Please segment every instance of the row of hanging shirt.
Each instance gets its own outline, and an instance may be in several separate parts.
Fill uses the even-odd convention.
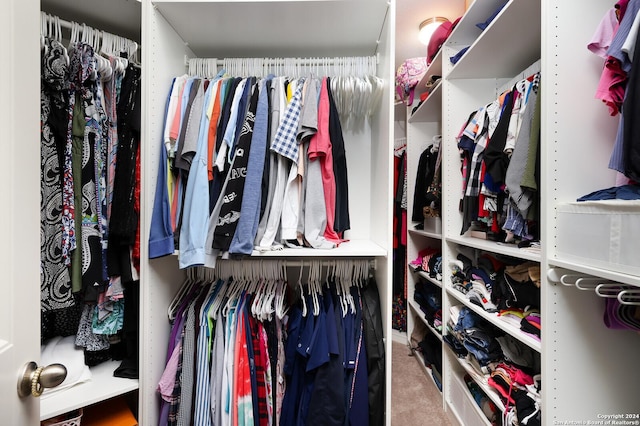
[[[222,70],[211,79],[185,75],[175,78],[168,96],[159,169],[149,245],[150,257],[159,257],[179,250],[180,268],[198,265],[215,266],[217,256],[248,256],[254,251],[281,250],[284,246],[330,249],[345,241],[344,232],[350,229],[347,168],[344,136],[334,94],[334,79],[327,77],[226,77]],[[362,109],[368,116],[373,110],[369,103],[378,101],[382,86],[380,80],[369,76],[360,80],[378,83]],[[338,84],[348,77],[337,77]]]
[[[41,225],[43,241],[41,247],[41,284],[42,338],[76,334],[76,344],[95,354],[110,348],[109,336],[117,334],[123,325],[125,284],[137,280],[136,255],[132,255],[138,229],[138,207],[132,194],[139,191],[138,168],[140,69],[121,55],[122,39],[75,23],[67,23],[71,30],[69,49],[62,44],[62,22],[58,17],[42,14],[41,54],[42,58],[41,95]]]
[[[311,261],[308,267],[301,266],[297,286],[288,285],[283,262],[249,262],[221,261],[216,270],[193,268],[173,303],[169,313],[172,323],[166,366],[157,388],[163,400],[159,425],[278,425],[309,424],[370,424],[369,407],[384,403],[384,357],[378,357],[379,347],[383,347],[379,301],[370,296],[372,291],[377,295],[374,282],[369,280],[369,261],[341,260],[328,265],[323,273],[320,261]],[[382,424],[383,416],[378,416],[371,424]],[[378,386],[369,391],[369,381]]]
[[[518,81],[511,88],[504,92],[495,100],[471,113],[456,138],[462,161],[462,201],[463,223],[461,235],[473,227],[494,235],[494,239],[511,243],[539,239],[538,218],[539,194],[537,190],[539,181],[539,165],[540,103],[538,96],[541,73],[537,72]]]

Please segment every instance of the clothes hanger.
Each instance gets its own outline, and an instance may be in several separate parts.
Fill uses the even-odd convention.
[[[68,49],[70,52],[73,48],[77,40],[77,23],[72,21],[71,24],[71,29],[69,45]]]
[[[178,307],[181,305],[184,298],[191,290],[195,281],[192,278],[191,270],[187,270],[187,277],[185,281],[178,290],[168,307],[168,311],[167,312],[169,320],[172,321],[174,320],[177,312]]]
[[[617,283],[603,283],[596,286],[595,291],[598,296],[605,298],[617,298],[620,292],[626,289],[624,285]]]
[[[318,296],[319,290],[317,284],[319,280],[317,268],[319,267],[319,262],[314,260],[309,267],[310,269],[310,277],[308,282],[310,294],[312,295],[313,311],[313,316],[319,316],[319,303]]]
[[[264,272],[265,280],[263,281],[264,289],[259,310],[260,316],[263,321],[267,319],[271,321],[275,308],[274,303],[276,294],[277,276],[277,270],[279,266],[278,262],[271,262],[265,267]]]
[[[306,317],[308,312],[307,308],[306,299],[304,293],[304,287],[302,283],[303,266],[300,267],[300,272],[297,285],[300,290],[300,296],[302,304],[302,314],[305,318]]]
[[[349,264],[348,284],[345,290],[347,296],[347,300],[352,314],[356,313],[355,301],[351,293],[351,289],[354,285],[355,273],[355,265],[352,259],[351,261],[350,259]]]
[[[284,299],[284,294],[279,302],[278,297],[280,283],[284,282],[284,279],[280,276],[280,272],[283,268],[280,262],[274,262],[272,265],[270,283],[269,281],[267,292],[267,299],[264,305],[265,313],[270,321],[275,313],[276,315],[279,307],[282,311]]]
[[[348,311],[346,300],[344,296],[343,282],[343,262],[339,261],[336,265],[335,274],[334,278],[335,282],[336,293],[341,307],[342,316],[345,317]]]
[[[284,302],[287,285],[286,276],[286,261],[283,261],[280,265],[278,272],[275,290],[274,310],[276,315],[278,319],[282,320],[288,311],[288,306],[285,306]]]
[[[232,277],[230,280],[230,284],[227,288],[227,293],[225,299],[224,305],[221,312],[224,317],[228,317],[230,309],[237,305],[237,296],[240,291],[240,285],[239,281]]]
[[[57,15],[55,18],[56,36],[55,38],[61,46],[63,52],[63,56],[67,67],[69,66],[70,60],[67,49],[62,43],[63,39],[62,32],[62,28],[60,19]]]
[[[251,262],[252,267],[254,267],[257,271],[254,275],[253,279],[256,281],[254,285],[255,289],[251,303],[250,312],[254,318],[258,318],[259,314],[259,308],[261,299],[263,296],[264,281],[263,283],[264,276],[262,268],[262,261],[261,259],[256,267],[255,262]]]
[[[40,30],[40,37],[41,51],[44,56],[46,56],[48,52],[48,49],[45,42],[45,37],[47,37],[46,32],[46,27],[47,17],[46,13],[42,12],[41,11]]]
[[[203,277],[198,281],[202,283],[203,289],[206,288],[206,294],[202,304],[198,313],[198,316],[196,320],[198,326],[200,323],[200,319],[205,312],[209,313],[208,312],[211,306],[212,302],[210,299],[215,291],[217,287],[215,283],[205,279]]]
[[[217,284],[220,288],[209,310],[208,315],[212,320],[217,320],[220,310],[221,306],[226,302],[226,296],[228,289],[229,282],[229,278],[219,273],[222,268],[218,267],[214,270],[208,269],[206,270],[210,272],[212,280],[216,281],[219,284]]]

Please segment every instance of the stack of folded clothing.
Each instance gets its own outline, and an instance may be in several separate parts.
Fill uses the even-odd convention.
[[[442,316],[441,311],[441,290],[433,284],[418,281],[415,286],[414,296],[414,300],[419,304],[420,308],[424,314],[424,317],[431,326],[441,332],[442,328],[441,320]],[[439,317],[439,327],[436,326],[436,318]]]
[[[443,327],[442,318],[442,311],[443,310],[439,309],[435,312],[434,316],[433,325],[434,329],[435,329],[442,334],[442,325]]]
[[[533,335],[540,339],[541,335],[541,321],[539,312],[529,312],[521,321],[521,329],[525,332]]]
[[[440,248],[425,248],[419,252],[417,257],[409,264],[414,267],[416,271],[425,271],[430,277],[440,281],[442,280],[442,256]]]
[[[540,269],[539,265],[532,262],[525,262],[518,265],[513,265],[510,267],[505,267],[497,277],[495,287],[492,293],[492,301],[497,305],[498,309],[517,308],[524,308],[540,309]]]
[[[531,375],[535,375],[541,371],[540,353],[536,352],[530,347],[508,334],[496,338],[500,345],[506,362],[519,368]]]
[[[466,358],[473,364],[479,365],[481,373],[483,368],[488,366],[492,363],[497,362],[504,358],[500,345],[493,335],[489,334],[486,330],[480,328],[472,327],[463,330],[463,344],[469,353]]]
[[[527,307],[523,308],[512,308],[500,310],[498,313],[499,318],[517,328],[530,335],[535,339],[540,340],[541,330],[541,321],[539,309]]]
[[[449,333],[445,340],[460,357],[465,356],[471,363],[479,366],[479,373],[486,373],[486,367],[491,363],[503,360],[503,354],[499,343],[495,338],[504,334],[504,333],[465,306],[454,306],[450,308],[450,318],[451,322],[448,326]]]
[[[503,259],[488,253],[484,253],[479,256],[476,267],[467,256],[459,254],[456,260],[450,263],[452,287],[466,295],[469,301],[481,307],[488,312],[497,312],[504,309],[519,308],[540,309],[540,267],[538,263],[508,258]]]

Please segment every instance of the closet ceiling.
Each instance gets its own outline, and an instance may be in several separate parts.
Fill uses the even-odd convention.
[[[302,51],[307,55],[325,56],[372,55],[375,51],[375,45],[386,10],[386,2],[373,2],[369,0],[357,0],[348,2],[324,1],[277,2],[285,7],[273,8],[273,2],[253,2],[255,7],[251,9],[249,17],[242,15],[223,3],[215,6],[221,10],[214,15],[209,13],[191,14],[193,10],[199,8],[204,11],[205,5],[199,2],[171,3],[157,3],[160,10],[171,11],[177,18],[171,23],[186,40],[192,39],[190,46],[196,55],[204,57],[212,55],[211,46],[220,43],[225,49],[214,51],[219,57],[254,56],[267,54],[288,57]],[[95,28],[140,41],[141,3],[136,0],[41,0],[42,11],[54,14],[66,20],[84,23]],[[457,17],[456,9],[450,0],[396,0],[396,34],[395,69],[408,57],[426,56],[426,47],[417,41],[419,23],[430,16],[444,16],[451,20]],[[338,31],[326,34],[321,38],[304,38],[305,31],[325,21],[336,22],[346,20],[352,24],[348,34]],[[244,38],[227,39],[228,30],[243,22],[254,22],[260,25],[248,25]],[[299,12],[298,8],[303,9],[309,19],[304,21],[289,20],[285,18]],[[276,39],[271,38],[268,43],[259,33],[261,28],[269,29],[278,35]],[[194,40],[196,34],[201,34],[203,27],[210,38],[207,43]],[[333,45],[341,48],[326,48]],[[177,15],[175,9],[182,10]]]
[[[387,11],[387,2],[383,0],[312,1],[244,2],[190,2],[168,2],[160,1],[155,3],[159,11],[198,57],[296,57],[302,54],[306,57],[366,56],[375,55],[378,40]],[[237,32],[238,27],[245,29],[241,33]]]
[[[85,24],[97,30],[101,30],[139,42],[141,37],[141,3],[136,0],[40,0],[42,11],[55,15],[67,21],[74,21],[80,24]]]

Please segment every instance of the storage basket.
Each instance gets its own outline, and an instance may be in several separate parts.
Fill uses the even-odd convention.
[[[640,201],[620,200],[603,200],[563,204],[557,207],[557,227],[556,250],[558,258],[618,272],[640,275],[640,263],[638,259],[640,227]]]
[[[61,415],[55,417],[41,422],[41,426],[80,426],[83,413],[83,409],[78,409],[65,414]]]

